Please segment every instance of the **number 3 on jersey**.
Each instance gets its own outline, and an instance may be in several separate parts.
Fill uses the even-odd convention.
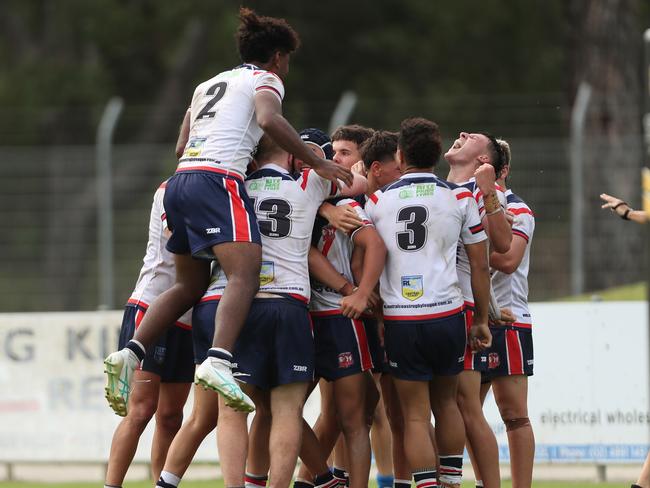
[[[425,225],[428,219],[428,211],[426,207],[417,205],[402,208],[398,211],[397,218],[397,222],[403,222],[405,230],[396,233],[397,244],[400,249],[408,252],[417,251],[423,247],[427,239],[427,228]]]
[[[257,210],[259,230],[261,234],[270,238],[280,239],[285,238],[290,234],[291,228],[291,220],[290,218],[292,210],[290,203],[286,200],[278,198],[269,198],[257,202],[257,199],[253,199]],[[261,218],[260,213],[266,213],[266,219]]]

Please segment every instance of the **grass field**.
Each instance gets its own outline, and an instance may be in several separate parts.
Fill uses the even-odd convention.
[[[628,485],[620,483],[601,483],[579,482],[551,481],[533,482],[533,488],[620,488]],[[97,482],[93,483],[37,483],[15,482],[0,482],[0,488],[42,488],[46,487],[51,488],[96,488],[101,485]],[[223,480],[215,480],[211,481],[185,481],[181,483],[181,488],[224,488]],[[151,482],[128,482],[123,485],[126,488],[152,488]],[[512,484],[508,481],[504,481],[501,488],[511,488]],[[466,481],[462,486],[465,488],[473,488],[474,484]],[[376,488],[375,484],[371,483],[369,488]]]
[[[581,295],[572,296],[564,298],[563,301],[591,301],[595,300],[610,301],[641,301],[646,300],[647,296],[646,287],[645,283],[638,283],[617,287],[613,287],[605,290],[597,291]]]

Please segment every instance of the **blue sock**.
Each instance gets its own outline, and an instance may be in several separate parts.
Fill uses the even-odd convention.
[[[393,487],[394,477],[391,475],[383,475],[378,473],[376,477],[378,488],[391,488]]]

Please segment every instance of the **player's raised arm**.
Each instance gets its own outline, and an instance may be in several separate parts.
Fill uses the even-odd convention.
[[[302,140],[295,130],[282,114],[281,102],[276,95],[265,90],[256,93],[254,100],[257,124],[282,148],[311,167],[322,177],[337,183],[340,179],[348,186],[352,185],[353,179],[351,171],[330,161],[316,156]]]
[[[477,184],[483,195],[483,200],[485,208],[485,216],[482,220],[494,251],[501,253],[507,252],[510,247],[512,239],[512,234],[511,227],[500,204],[495,186],[496,175],[494,167],[489,163],[484,163],[478,168],[474,174]]]

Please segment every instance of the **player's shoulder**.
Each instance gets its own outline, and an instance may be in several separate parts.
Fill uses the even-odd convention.
[[[534,217],[534,213],[527,203],[519,196],[508,189],[505,192],[507,203],[507,209],[516,215],[521,214],[528,214]]]

